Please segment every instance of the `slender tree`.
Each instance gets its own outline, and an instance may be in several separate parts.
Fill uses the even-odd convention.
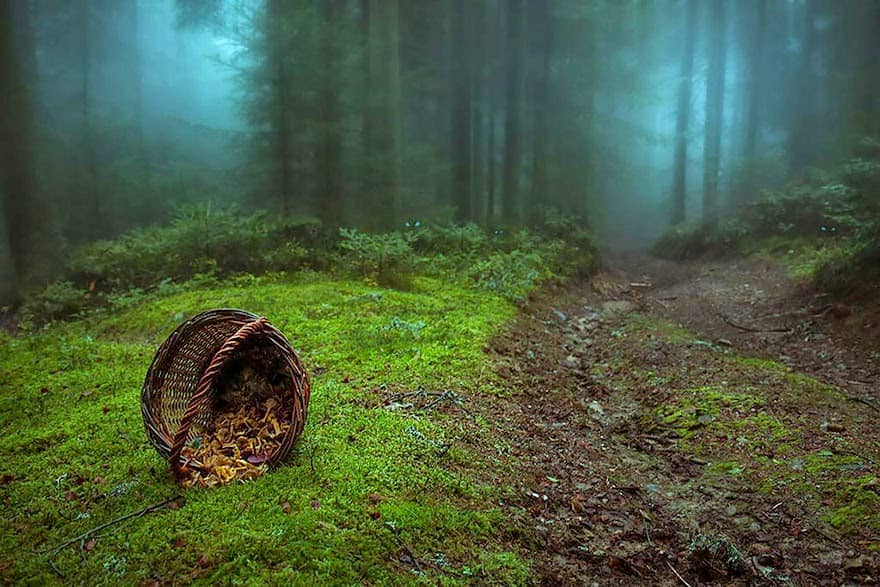
[[[684,222],[686,218],[687,182],[687,168],[688,138],[691,108],[691,100],[694,53],[697,23],[697,0],[687,0],[683,48],[681,56],[676,123],[672,218],[672,224],[678,224]]]
[[[485,114],[488,107],[487,79],[489,40],[487,36],[487,21],[488,1],[480,0],[472,5],[472,15],[468,32],[471,40],[473,56],[472,89],[472,176],[471,187],[472,195],[470,221],[481,221],[484,217],[486,181],[485,149],[486,125]]]
[[[703,201],[703,221],[709,223],[717,222],[718,210],[718,191],[721,157],[721,145],[724,105],[725,69],[725,31],[724,0],[712,0],[709,18],[709,58],[706,91],[706,121],[704,155]]]
[[[502,216],[506,224],[515,224],[519,219],[519,188],[522,151],[521,102],[523,47],[524,38],[523,31],[523,0],[510,0],[507,5],[506,58],[506,79],[505,122],[502,209]]]
[[[814,148],[812,144],[813,135],[811,131],[813,127],[815,82],[812,66],[812,62],[815,49],[816,28],[815,23],[817,4],[816,0],[806,0],[801,13],[801,23],[800,46],[791,96],[792,101],[789,119],[788,143],[789,171],[792,176],[800,173],[811,161]]]
[[[17,297],[18,286],[26,280],[33,228],[33,206],[36,190],[33,163],[32,140],[32,111],[29,72],[24,71],[22,53],[16,46],[15,38],[18,27],[28,27],[30,23],[22,22],[24,11],[15,9],[15,0],[0,0],[0,93],[4,98],[0,107],[0,164],[2,171],[0,189],[6,243],[5,247],[11,258],[11,269],[9,279],[4,279],[0,292],[0,300],[8,303]]]
[[[105,215],[104,204],[99,189],[97,160],[92,122],[93,97],[92,78],[92,63],[93,55],[91,23],[92,17],[92,0],[78,0],[78,29],[80,69],[79,73],[81,85],[80,90],[80,153],[83,158],[84,181],[80,193],[80,212],[85,215],[82,223],[87,229],[86,238],[97,239],[105,229]]]
[[[130,42],[131,46],[129,69],[129,73],[131,77],[132,105],[132,126],[134,133],[134,139],[137,158],[141,164],[145,164],[147,158],[143,130],[143,110],[142,49],[140,39],[140,32],[139,4],[138,0],[128,0],[127,6]]]
[[[553,47],[552,43],[551,16],[553,4],[552,0],[530,0],[530,11],[529,26],[537,58],[533,61],[536,67],[532,82],[532,100],[534,119],[533,150],[533,162],[531,192],[529,200],[529,220],[532,224],[538,221],[538,207],[548,201],[548,156],[551,64]]]
[[[744,175],[742,190],[742,197],[751,199],[755,190],[755,173],[757,136],[760,123],[760,105],[761,92],[764,85],[763,70],[764,51],[767,14],[767,0],[754,0],[754,19],[749,42],[749,60],[748,71],[749,77],[747,95],[746,127],[743,148]]]
[[[452,0],[452,50],[454,66],[451,71],[452,99],[451,125],[452,143],[452,200],[456,210],[455,217],[456,221],[465,222],[471,218],[472,185],[472,129],[473,73],[472,37],[469,33],[472,22],[471,0]]]
[[[340,76],[340,41],[338,32],[341,18],[342,6],[339,0],[321,0],[321,48],[322,69],[320,76],[319,116],[320,120],[320,151],[317,158],[319,188],[316,193],[317,197],[316,207],[319,217],[325,225],[336,226],[341,222],[343,211],[343,184],[341,159],[342,147],[339,96],[341,83]]]
[[[374,162],[370,175],[372,183],[369,195],[374,205],[371,217],[379,228],[389,228],[394,225],[400,212],[401,202],[401,98],[399,36],[399,0],[370,0],[368,17],[369,35],[368,51],[369,57],[369,91],[368,100],[370,122],[367,139],[367,155]]]
[[[293,148],[291,138],[291,128],[290,115],[291,101],[290,96],[291,84],[288,60],[288,35],[286,23],[289,16],[285,0],[269,0],[266,7],[267,25],[268,63],[271,98],[271,152],[274,163],[274,185],[282,217],[287,218],[291,212],[293,197],[293,171],[292,166]]]
[[[499,80],[497,64],[497,57],[500,52],[500,36],[502,12],[500,2],[496,0],[492,5],[493,13],[490,18],[489,41],[487,45],[486,61],[487,65],[487,83],[488,87],[487,96],[487,148],[486,155],[487,164],[486,205],[486,222],[491,225],[495,218],[497,182],[497,128],[496,115],[499,108],[498,103],[499,93],[498,86]]]

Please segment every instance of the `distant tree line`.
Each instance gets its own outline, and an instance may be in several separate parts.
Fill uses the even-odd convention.
[[[135,0],[0,0],[3,235],[5,285],[43,279],[66,245],[112,236],[130,227],[166,219],[173,204],[214,200],[270,209],[281,216],[316,215],[326,226],[351,225],[385,231],[419,218],[509,227],[538,223],[548,209],[613,232],[623,222],[636,232],[687,220],[698,207],[707,223],[766,186],[841,156],[854,137],[880,133],[880,9],[877,1],[781,0],[456,0],[441,2],[386,0],[176,0],[177,24],[182,29],[209,29],[238,47],[226,63],[239,81],[241,106],[252,128],[244,133],[198,128],[173,149],[147,130],[142,78],[156,64],[144,62],[140,26],[159,3]],[[111,105],[98,82],[109,67],[119,82]],[[183,166],[199,139],[210,156]],[[226,168],[211,167],[217,157],[229,157]],[[172,84],[191,83],[179,75]]]

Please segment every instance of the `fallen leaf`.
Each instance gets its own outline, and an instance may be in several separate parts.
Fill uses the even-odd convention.
[[[285,501],[281,503],[281,509],[284,514],[289,514],[291,511],[291,505],[289,501]]]
[[[320,508],[321,505],[319,500],[317,499],[313,499],[311,502],[311,507],[316,510]]]
[[[91,538],[84,543],[82,549],[83,551],[88,552],[92,551],[95,548],[96,544],[96,539],[92,538]]]

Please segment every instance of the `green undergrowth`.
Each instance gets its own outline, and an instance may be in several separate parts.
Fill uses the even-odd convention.
[[[722,220],[711,224],[700,223],[684,224],[672,227],[658,240],[652,251],[659,256],[678,260],[752,255],[782,261],[794,277],[814,284],[832,293],[843,296],[880,288],[880,143],[876,138],[864,138],[853,150],[853,157],[827,169],[810,169],[782,188],[762,192],[760,197],[741,205]]]
[[[425,225],[408,223],[398,230],[375,234],[352,228],[334,229],[308,219],[277,221],[263,210],[245,214],[236,209],[206,208],[187,208],[169,225],[136,229],[114,240],[89,243],[70,251],[63,274],[42,289],[28,292],[16,314],[20,327],[29,330],[52,321],[120,311],[148,301],[191,290],[199,290],[233,282],[245,285],[257,278],[315,273],[343,279],[360,279],[382,286],[407,291],[417,276],[431,276],[469,288],[488,291],[518,304],[525,301],[531,291],[548,281],[587,276],[597,268],[596,248],[591,234],[573,218],[558,218],[548,211],[544,220],[530,229],[490,230],[473,224]]]
[[[609,354],[617,358],[593,368],[596,376],[617,381],[619,391],[636,392],[645,407],[640,417],[639,427],[673,438],[677,450],[707,462],[697,482],[713,483],[713,477],[757,489],[774,501],[796,506],[843,535],[875,535],[880,529],[880,427],[871,410],[849,400],[838,389],[772,360],[740,356],[729,349],[711,344],[679,328],[650,317],[631,315],[611,334]],[[663,361],[656,361],[657,350],[662,348]]]
[[[481,455],[488,433],[481,422],[465,425],[456,409],[424,414],[382,408],[392,391],[452,390],[466,397],[494,393],[499,387],[483,349],[490,337],[517,311],[514,304],[495,292],[459,286],[430,276],[413,276],[407,292],[387,289],[354,280],[304,272],[294,277],[254,278],[185,289],[117,312],[49,326],[26,335],[0,337],[0,458],[2,465],[0,541],[0,581],[7,583],[143,584],[148,583],[296,584],[525,583],[531,568],[499,538],[504,521],[491,504],[503,488],[484,483],[489,465]],[[212,307],[240,307],[269,317],[300,350],[314,381],[308,426],[285,465],[258,480],[217,489],[180,491],[171,480],[166,463],[146,441],[139,406],[139,387],[156,347],[181,320]],[[50,549],[90,529],[180,493],[185,497],[178,509],[166,509],[111,526],[50,556]]]

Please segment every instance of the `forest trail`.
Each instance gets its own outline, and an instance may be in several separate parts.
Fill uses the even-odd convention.
[[[500,460],[512,455],[521,467],[508,482],[518,490],[503,506],[517,531],[512,538],[538,562],[538,574],[544,584],[807,584],[834,584],[877,581],[880,576],[880,519],[877,478],[880,455],[880,393],[876,386],[879,360],[844,327],[844,312],[796,286],[773,262],[754,260],[684,264],[664,262],[637,253],[608,256],[607,268],[588,284],[560,289],[532,302],[508,333],[496,339],[490,352],[496,356],[502,376],[521,392],[499,400],[486,414],[510,445],[498,448]]]

